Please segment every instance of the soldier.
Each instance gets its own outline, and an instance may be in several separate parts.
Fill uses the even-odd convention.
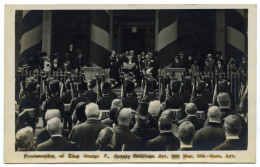
[[[71,85],[70,80],[67,80],[65,84],[66,91],[65,91],[61,97],[62,102],[65,104],[70,104],[71,100],[72,100],[72,96]],[[64,117],[63,128],[66,129],[67,129],[68,126],[71,131],[72,126],[72,122],[71,115],[69,112],[64,112]]]
[[[182,52],[180,52],[178,53],[179,59],[180,68],[186,68],[187,62],[185,58],[184,57],[184,53]]]
[[[136,110],[138,106],[138,98],[134,96],[133,92],[134,92],[135,85],[134,84],[131,80],[127,80],[126,83],[126,91],[127,95],[126,98],[124,98],[122,102],[123,102],[123,106],[126,108],[133,108],[131,109]]]
[[[96,103],[97,99],[97,94],[98,93],[94,92],[93,88],[94,89],[96,85],[96,79],[95,78],[91,78],[93,79],[89,80],[88,85],[88,93],[87,91],[86,95],[90,101],[91,102]]]
[[[104,110],[109,110],[111,106],[113,100],[116,99],[117,99],[117,95],[113,94],[115,93],[111,91],[111,84],[108,82],[104,82],[102,88],[102,92],[103,96],[102,98],[97,100],[97,103],[99,107],[99,109]]]
[[[80,102],[85,102],[87,104],[89,103],[89,99],[86,95],[87,89],[87,83],[85,82],[83,82],[79,84],[78,87],[78,97],[76,97],[72,100],[70,104],[69,113],[70,115],[73,114],[73,120],[74,122],[76,118],[75,117],[75,113],[76,115],[75,111],[74,113],[76,105]],[[71,127],[68,128],[71,130]]]
[[[26,86],[26,93],[22,96],[19,108],[19,111],[20,115],[24,112],[24,110],[31,108],[34,108],[35,110],[35,114],[25,113],[21,115],[24,115],[19,117],[19,124],[21,127],[30,126],[35,130],[35,119],[39,114],[39,106],[40,108],[39,102],[39,98],[36,92],[36,88],[37,82],[35,81],[30,81]]]
[[[215,65],[215,61],[212,57],[212,54],[209,53],[207,56],[207,59],[209,63],[209,72],[212,73],[214,72]]]
[[[146,89],[147,93],[148,94],[144,96],[141,100],[143,102],[149,103],[151,101],[158,100],[158,99],[155,92],[156,88],[156,80],[152,78],[149,78],[147,82]]]
[[[60,84],[58,80],[51,80],[49,84],[49,88],[51,93],[51,95],[48,100],[47,98],[44,108],[43,106],[43,118],[44,126],[46,126],[45,115],[46,111],[49,109],[58,109],[60,111],[62,118],[64,114],[64,105],[59,95],[59,91],[60,89],[59,84]]]

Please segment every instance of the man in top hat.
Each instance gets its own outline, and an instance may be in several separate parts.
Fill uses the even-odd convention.
[[[156,80],[152,78],[148,78],[148,80],[146,86],[147,95],[146,95],[140,100],[143,102],[149,103],[151,101],[158,100],[158,98],[157,98],[155,93],[156,87]]]
[[[87,120],[85,113],[85,108],[88,103],[84,102],[80,102],[76,105],[75,110],[76,114],[77,122],[74,126],[74,127],[78,125],[79,125]]]
[[[86,95],[90,101],[91,102],[96,103],[97,99],[97,94],[98,93],[94,92],[93,88],[94,89],[96,85],[96,80],[97,79],[93,78],[89,80],[88,85],[88,90],[86,94]]]
[[[150,151],[174,151],[178,150],[180,146],[180,142],[178,138],[171,132],[172,127],[172,123],[171,120],[168,115],[164,115],[159,118],[158,125],[160,133],[157,137],[147,141],[146,145],[146,149]]]
[[[124,150],[127,151],[135,151],[140,149],[140,145],[142,144],[142,139],[131,132],[129,127],[131,123],[132,117],[132,110],[129,108],[125,108],[118,110],[118,111],[116,115],[116,126],[114,126],[113,130],[114,130],[116,137],[116,143],[115,150],[118,151]]]
[[[171,86],[172,96],[168,97],[165,104],[165,109],[180,109],[183,119],[186,116],[185,111],[184,113],[185,107],[184,102],[182,98],[179,94],[180,87],[181,85],[181,81],[176,80],[172,80],[174,81],[171,81]]]
[[[135,115],[135,120],[136,122],[134,126],[131,130],[131,132],[143,139],[144,144],[145,143],[149,140],[156,137],[159,133],[158,129],[154,128],[150,128],[148,124],[149,115],[148,110],[148,108],[149,104],[144,102],[139,102],[139,105]],[[145,145],[141,146],[144,150]]]
[[[180,140],[180,147],[178,151],[190,151],[194,150],[193,143],[193,142],[195,131],[194,125],[190,122],[189,121],[185,121],[179,126],[178,135],[178,136]]]
[[[44,125],[45,127],[47,122],[45,121],[45,117],[44,117],[47,110],[50,109],[58,109],[61,113],[61,117],[65,116],[64,115],[64,105],[59,95],[60,88],[59,84],[61,83],[57,80],[51,80],[49,84],[49,90],[50,88],[51,96],[46,101],[45,106],[43,108],[43,117]]]
[[[113,127],[113,125],[115,122],[116,113],[117,113],[120,108],[120,107],[115,106],[111,106],[110,110],[109,111],[109,118],[107,118],[101,121],[103,123],[107,125],[108,126]]]
[[[113,94],[115,93],[111,91],[111,85],[110,83],[105,81],[106,82],[103,82],[102,90],[103,96],[102,98],[97,100],[97,103],[100,109],[103,110],[109,110],[111,106],[112,101],[115,99],[117,99],[117,95]]]
[[[239,137],[242,130],[241,122],[238,116],[234,115],[230,115],[225,118],[225,122],[223,128],[225,133],[226,139],[224,142],[214,148],[213,150],[246,150],[247,148],[244,144],[240,137]]]
[[[87,121],[84,122],[79,125],[75,126],[72,131],[70,136],[70,140],[76,142],[81,151],[95,151],[98,149],[95,143],[96,140],[100,131],[106,127],[108,127],[104,124],[100,122],[102,121],[99,119],[100,111],[97,104],[93,103],[89,103],[85,108],[85,114],[87,118]]]
[[[223,130],[223,126],[221,124],[221,113],[219,107],[215,106],[213,106],[209,108],[207,116],[208,116],[209,123],[195,133],[194,145],[197,151],[198,150],[211,150],[215,147],[221,143],[225,140],[225,135]]]
[[[68,80],[65,82],[65,86],[66,90],[61,97],[61,99],[64,105],[65,104],[70,104],[70,103],[72,99],[71,85],[70,80]],[[70,131],[72,127],[72,121],[71,114],[68,112],[64,112],[64,117],[63,128],[66,129],[69,127]]]
[[[133,108],[131,109],[136,110],[138,106],[138,99],[135,95],[134,97],[135,94],[134,93],[135,84],[130,80],[127,80],[126,83],[125,87],[126,89],[126,94],[127,94],[125,98],[122,100],[123,104],[124,107],[127,108]]]
[[[189,103],[191,98],[192,88],[191,78],[190,76],[186,76],[183,80],[182,91],[180,95],[182,98],[184,102],[185,103]]]

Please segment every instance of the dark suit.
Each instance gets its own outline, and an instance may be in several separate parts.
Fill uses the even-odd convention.
[[[108,126],[112,127],[115,122],[109,118],[107,118],[101,121],[101,122],[107,125]]]
[[[67,125],[68,123],[68,127],[71,131],[72,125],[72,121],[70,112],[66,111],[64,113],[64,117],[63,128],[67,129]],[[70,104],[70,103],[72,99],[71,91],[68,91],[62,95],[61,99],[64,104]]]
[[[81,151],[95,151],[98,149],[96,145],[95,146],[95,142],[99,134],[99,133],[103,128],[108,127],[104,124],[100,122],[102,121],[95,119],[88,119],[87,121],[79,125],[75,126],[72,130],[70,137],[70,140],[76,142]]]
[[[195,149],[198,150],[211,150],[218,145],[224,141],[225,141],[225,133],[224,133],[222,125],[220,123],[216,123],[210,122],[205,127],[199,130],[195,133],[194,144]]]
[[[245,150],[248,148],[244,147],[243,142],[239,139],[228,139],[226,140],[221,144],[215,147],[213,150]]]
[[[120,151],[122,150],[122,145],[125,145],[126,151],[133,151],[138,150],[140,149],[140,145],[142,145],[142,141],[140,137],[136,136],[135,134],[130,131],[129,127],[122,125],[118,125],[113,128],[113,129],[115,133],[116,137],[116,145],[115,150]]]
[[[36,142],[36,146],[50,139],[51,136],[50,135],[48,132],[46,127],[45,127],[42,129],[41,130],[38,135],[37,138]],[[68,135],[69,135],[67,131],[63,131],[62,135],[64,139],[68,139]]]
[[[168,150],[170,151],[174,151],[178,150],[180,146],[180,142],[178,138],[174,136],[172,132],[163,132],[165,133],[160,133],[156,138],[149,140],[146,144],[146,146],[147,150],[152,151],[164,151]]]
[[[190,122],[194,125],[195,131],[199,130],[199,129],[203,128],[204,124],[203,122],[196,118],[198,117],[195,116],[187,116],[187,117],[180,121],[179,120],[179,124],[183,123],[185,121],[189,121]]]
[[[133,96],[134,95],[128,95],[127,97],[123,99],[122,104],[123,102],[123,107],[128,108],[133,108],[131,109],[136,110],[138,107],[138,98]]]
[[[197,95],[197,96],[194,100],[194,102],[196,106],[198,111],[204,111],[204,116],[206,116],[202,119],[205,120],[207,116],[208,108],[209,108],[207,99],[206,99],[201,95]]]
[[[145,143],[149,140],[155,138],[159,133],[158,129],[154,128],[150,128],[147,124],[137,124],[137,122],[131,130],[131,132],[140,137]]]
[[[53,136],[55,137],[51,137],[50,139],[45,142],[38,145],[36,149],[38,151],[77,151],[77,147],[76,147],[75,143],[73,143],[67,140],[61,136]]]
[[[192,93],[191,89],[187,90],[184,90],[186,91],[182,92],[180,96],[181,96],[184,101],[184,103],[189,103],[191,98],[191,91]]]
[[[90,90],[86,93],[86,97],[88,97],[89,101],[95,103],[96,103],[97,99],[97,93],[92,90]]]

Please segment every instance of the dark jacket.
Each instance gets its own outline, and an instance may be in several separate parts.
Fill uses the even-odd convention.
[[[172,132],[163,132],[165,133],[160,133],[156,138],[149,140],[146,144],[146,149],[150,151],[164,151],[168,150],[170,151],[174,151],[178,150],[180,146],[180,142],[178,138],[173,135]]]
[[[77,151],[77,147],[76,147],[75,143],[73,143],[60,136],[54,136],[56,137],[51,137],[50,139],[45,142],[38,145],[36,149],[38,151]]]
[[[170,97],[166,100],[165,107],[165,109],[179,109],[179,108],[181,109],[182,117],[183,119],[186,115],[185,111],[184,113],[185,107],[184,102],[182,98],[180,97],[182,96],[180,96],[176,94],[177,95],[174,95]]]
[[[85,95],[87,94],[79,94],[78,97],[73,99],[70,104],[69,113],[72,114],[75,108],[78,103],[83,102],[89,103],[89,100],[87,96]]]
[[[206,99],[201,95],[197,95],[197,96],[194,100],[194,102],[196,106],[198,111],[204,111],[205,115],[206,116],[207,116],[208,108],[209,108],[207,99]]]
[[[123,150],[122,149],[123,144],[125,147],[125,151],[133,151],[138,150],[140,149],[140,145],[142,145],[142,141],[140,137],[136,136],[135,134],[130,131],[129,127],[122,125],[118,125],[113,128],[113,129],[115,133],[116,137],[116,145],[115,150],[119,151]]]
[[[115,98],[115,95],[111,93],[112,94],[107,94],[103,95],[103,97],[97,101],[97,103],[99,107],[100,110],[109,110],[111,106],[113,100],[117,98],[116,96]]]
[[[107,118],[101,121],[101,122],[107,125],[108,126],[112,127],[115,122],[109,118]]]
[[[65,104],[70,104],[70,103],[72,99],[71,91],[68,91],[64,93],[61,97],[62,102]]]
[[[131,132],[140,137],[140,139],[141,137],[143,141],[146,142],[151,139],[155,138],[159,133],[158,129],[154,128],[151,128],[147,125],[149,124],[137,124],[137,122],[131,130]]]
[[[78,125],[73,128],[70,136],[70,140],[76,142],[76,143],[78,147],[82,151],[95,151],[98,149],[96,145],[95,146],[95,142],[98,136],[100,131],[104,128],[107,127],[105,124],[101,123],[101,121],[100,120],[92,119],[88,119],[87,121],[79,125]]]
[[[194,125],[195,131],[199,130],[199,129],[203,128],[204,124],[201,120],[197,119],[197,117],[195,116],[187,116],[187,117],[180,121],[179,120],[179,124],[183,123],[185,121],[189,121],[190,122]]]
[[[239,139],[228,139],[226,140],[222,143],[214,148],[213,150],[245,150],[248,148],[244,147],[243,142]]]
[[[90,90],[86,93],[86,97],[88,97],[89,101],[95,103],[96,103],[97,99],[97,93],[92,90]]]
[[[211,150],[218,145],[224,141],[225,141],[225,134],[223,130],[223,126],[219,123],[217,123],[209,122],[205,127],[199,130],[195,133],[194,144],[195,149],[198,150]]]
[[[51,136],[49,134],[46,127],[44,127],[39,133],[37,137],[36,144],[36,146],[44,142],[45,142],[50,139]],[[67,131],[63,131],[62,135],[64,139],[68,139],[68,135],[69,135]]]
[[[123,107],[128,108],[133,108],[131,109],[136,110],[138,107],[138,98],[131,95],[128,95],[127,97],[123,99],[122,104],[123,102]]]
[[[56,95],[53,95],[47,100],[43,110],[44,110],[44,115],[45,113],[48,109],[59,109],[61,113],[61,115],[63,115],[64,107],[64,105],[61,99],[58,95],[54,94]]]

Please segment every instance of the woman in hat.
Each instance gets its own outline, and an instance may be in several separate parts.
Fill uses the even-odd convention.
[[[199,65],[197,63],[197,59],[194,59],[193,63],[191,67],[191,74],[194,75],[198,75],[199,73]]]

